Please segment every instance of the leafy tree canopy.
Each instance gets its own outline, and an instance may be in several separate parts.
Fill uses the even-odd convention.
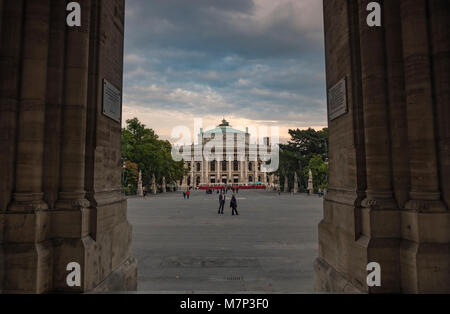
[[[154,174],[157,182],[161,182],[164,176],[167,183],[179,180],[185,175],[184,165],[183,161],[179,162],[175,162],[172,158],[171,154],[172,146],[169,141],[160,140],[158,136],[153,130],[148,128],[136,118],[134,118],[126,121],[127,125],[122,131],[122,155],[123,159],[135,163],[142,172],[142,178],[144,185],[150,185]]]

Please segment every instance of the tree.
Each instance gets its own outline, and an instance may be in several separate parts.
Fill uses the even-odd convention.
[[[309,170],[311,169],[312,174],[313,176],[313,180],[314,190],[322,189],[323,191],[327,186],[327,176],[328,166],[324,161],[321,155],[317,154],[318,155],[315,155],[309,160],[308,167],[303,170],[303,175],[308,178],[309,176]]]
[[[142,178],[144,185],[151,185],[152,177],[154,173],[157,182],[161,182],[164,176],[168,182],[176,181],[185,176],[184,161],[176,162],[172,159],[171,153],[172,147],[169,141],[160,140],[158,136],[153,130],[148,128],[136,118],[125,121],[128,125],[122,131],[122,156],[123,160],[131,161],[137,165],[139,170],[142,171]]]
[[[277,174],[280,178],[282,184],[284,184],[284,177],[287,176],[291,186],[293,183],[294,174],[297,173],[300,185],[300,187],[306,188],[308,183],[308,175],[311,158],[315,163],[319,162],[316,156],[319,156],[324,164],[327,159],[328,143],[328,128],[325,128],[319,131],[310,128],[306,130],[288,130],[291,138],[287,145],[280,145],[280,165]],[[325,182],[326,180],[326,171],[325,173]],[[320,177],[318,181],[322,182]]]
[[[289,132],[291,139],[288,143],[287,148],[288,150],[295,151],[300,153],[308,160],[314,155],[318,154],[322,155],[325,160],[328,148],[328,128],[325,128],[320,131],[317,131],[311,128],[305,130],[289,130]]]

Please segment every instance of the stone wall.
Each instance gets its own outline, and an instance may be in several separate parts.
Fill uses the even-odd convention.
[[[378,1],[382,6],[382,27],[369,27],[366,22],[368,0],[324,0],[327,88],[346,77],[349,109],[347,114],[329,122],[330,133],[329,172],[329,192],[324,202],[324,218],[319,226],[319,257],[315,262],[316,286],[317,291],[388,293],[396,292],[415,293],[450,293],[449,247],[450,239],[450,180],[449,154],[450,122],[450,2],[445,0],[392,0]],[[371,262],[378,262],[381,266],[382,287],[368,287],[366,265]]]
[[[127,290],[136,289],[136,261],[130,256],[131,228],[126,217],[127,204],[121,193],[121,163],[120,144],[121,124],[102,114],[103,79],[122,89],[124,20],[124,0],[79,0],[82,10],[82,27],[66,27],[66,2],[58,0],[19,0],[0,2],[0,61],[2,70],[0,74],[0,140],[2,149],[0,175],[0,291],[18,293],[70,292],[103,291],[110,289]],[[82,286],[71,288],[66,285],[67,265],[71,262],[79,262],[82,270]]]

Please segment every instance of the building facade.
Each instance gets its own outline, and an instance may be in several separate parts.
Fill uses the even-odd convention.
[[[265,137],[263,143],[257,143],[256,139],[251,137],[247,127],[245,132],[232,127],[229,122],[224,119],[221,124],[214,129],[207,131],[200,130],[197,143],[183,147],[183,153],[190,151],[189,157],[185,159],[185,167],[189,173],[178,183],[182,189],[206,187],[225,186],[265,186],[269,188],[276,188],[279,184],[278,177],[264,169],[266,164],[270,158],[272,150],[269,137]]]
[[[66,23],[66,1],[52,0],[18,0],[14,1],[0,1],[0,142],[2,149],[0,175],[0,293],[81,293],[90,291],[137,290],[137,262],[131,255],[132,230],[127,218],[127,202],[121,192],[121,121],[105,115],[104,96],[106,82],[120,91],[122,87],[125,0],[79,0],[81,11],[81,27],[69,27]],[[80,285],[69,286],[66,279],[75,262],[79,266]],[[122,108],[117,108],[115,114],[120,114]]]
[[[316,290],[324,292],[407,293],[450,293],[450,152],[450,2],[446,0],[381,0],[382,27],[369,27],[367,21],[369,0],[325,0],[324,8],[327,86],[329,91],[329,186],[324,205],[324,217],[319,226],[319,256],[315,264]],[[376,262],[380,266],[381,286],[367,285],[368,265]],[[341,87],[343,97],[335,97],[336,86]]]

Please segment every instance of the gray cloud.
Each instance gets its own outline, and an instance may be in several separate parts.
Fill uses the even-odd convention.
[[[321,0],[261,0],[257,1],[247,0],[127,0],[126,25],[125,89],[124,100],[128,105],[139,106],[156,110],[176,110],[180,112],[222,116],[231,115],[249,119],[277,121],[281,124],[294,123],[316,125],[326,125],[325,88]]]

